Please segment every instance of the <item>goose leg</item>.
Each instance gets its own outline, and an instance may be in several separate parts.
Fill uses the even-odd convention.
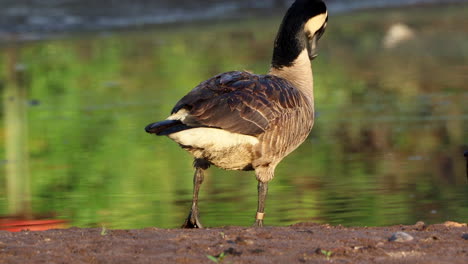
[[[263,227],[264,212],[266,196],[268,191],[268,182],[263,182],[259,181],[258,184],[258,207],[256,217],[256,221],[254,225],[254,226],[259,227]]]
[[[193,180],[194,187],[193,192],[192,206],[189,214],[186,220],[182,226],[182,228],[203,228],[199,219],[198,198],[199,191],[202,183],[204,179],[204,170],[207,169],[203,166],[198,166],[199,162],[195,161],[195,172]]]

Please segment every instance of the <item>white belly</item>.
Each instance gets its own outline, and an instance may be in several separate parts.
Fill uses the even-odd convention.
[[[258,139],[256,137],[234,133],[214,128],[193,128],[170,134],[169,137],[184,147],[196,158],[202,158],[207,160],[216,166],[224,169],[233,170],[242,170],[252,164],[253,156],[253,146],[259,143]]]

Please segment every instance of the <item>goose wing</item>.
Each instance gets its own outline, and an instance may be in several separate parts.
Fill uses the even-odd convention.
[[[256,75],[245,72],[227,72],[214,77],[202,83],[196,87],[179,101],[173,109],[171,114],[176,115],[182,113],[186,113],[182,122],[191,127],[212,127],[224,129],[230,132],[248,135],[257,135],[262,133],[269,129],[275,119],[285,112],[299,107],[304,103],[302,94],[286,80],[272,75]]]

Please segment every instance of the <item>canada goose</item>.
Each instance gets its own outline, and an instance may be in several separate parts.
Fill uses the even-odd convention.
[[[167,136],[193,155],[195,171],[192,207],[183,228],[201,228],[198,207],[198,193],[204,178],[204,172],[211,164],[226,170],[254,170],[258,181],[258,207],[255,226],[263,226],[264,210],[269,181],[273,179],[276,166],[281,160],[295,149],[305,140],[312,128],[314,120],[314,101],[311,62],[317,55],[317,42],[325,31],[328,15],[325,4],[319,0],[296,0],[288,10],[279,29],[275,42],[271,67],[267,75],[259,75],[237,71],[223,73],[201,83],[180,100],[172,110],[171,114],[166,120],[150,124],[144,129],[149,133]]]

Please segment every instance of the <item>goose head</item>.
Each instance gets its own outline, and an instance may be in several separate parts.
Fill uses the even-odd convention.
[[[327,25],[328,18],[328,14],[326,6],[324,2],[320,0],[296,0],[288,10],[281,25],[275,41],[272,63],[272,67],[278,69],[292,66],[294,62],[305,49],[307,51],[309,59],[312,60],[318,56],[317,44],[324,32]]]

